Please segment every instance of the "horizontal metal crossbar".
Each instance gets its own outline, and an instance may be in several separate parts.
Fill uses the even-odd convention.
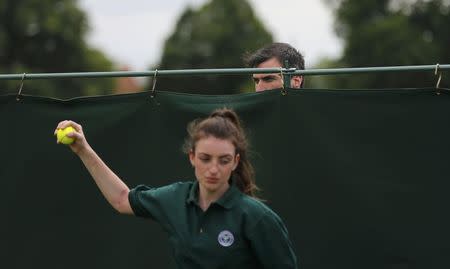
[[[32,73],[10,74],[0,74],[0,80],[20,80],[43,79],[70,78],[89,78],[122,77],[150,77],[190,75],[236,75],[272,73],[283,73],[283,75],[303,75],[307,76],[328,75],[354,74],[363,73],[392,72],[403,72],[450,71],[450,64],[434,65],[398,66],[374,67],[344,68],[316,69],[300,70],[293,68],[235,68],[213,69],[194,69],[172,70],[127,71],[99,72],[81,72],[59,73]]]

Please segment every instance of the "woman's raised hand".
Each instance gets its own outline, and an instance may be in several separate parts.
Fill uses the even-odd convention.
[[[90,147],[84,135],[83,130],[81,125],[73,121],[69,120],[65,120],[60,122],[59,122],[54,132],[55,136],[57,134],[58,130],[62,130],[70,126],[75,129],[75,131],[67,133],[66,136],[74,139],[73,143],[68,144],[72,151],[77,154]],[[62,142],[58,139],[57,140],[57,144],[58,143]]]

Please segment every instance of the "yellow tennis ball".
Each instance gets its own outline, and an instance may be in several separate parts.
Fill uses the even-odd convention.
[[[57,135],[57,141],[60,143],[68,145],[73,143],[75,139],[70,137],[65,136],[69,133],[74,132],[75,132],[75,129],[72,127],[70,126],[63,129],[58,129],[57,132],[56,137]]]

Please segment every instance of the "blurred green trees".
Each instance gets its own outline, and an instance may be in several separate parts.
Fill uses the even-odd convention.
[[[335,30],[338,36],[344,40],[344,49],[342,57],[332,63],[325,61],[327,67],[356,67],[379,66],[415,65],[425,65],[450,62],[450,36],[447,31],[450,24],[450,1],[442,0],[369,0],[364,1],[356,0],[324,0],[334,9],[336,25]],[[433,72],[423,73],[410,73],[380,73],[360,75],[333,76],[325,79],[327,87],[340,87],[351,88],[364,87],[377,88],[400,87],[430,87],[435,85],[436,79]],[[445,74],[441,86],[448,86],[448,79]]]
[[[255,15],[251,7],[246,0],[211,0],[197,11],[189,8],[180,16],[173,34],[166,40],[163,53],[158,69],[164,69],[221,68],[238,68],[243,66],[242,56],[246,52],[253,51],[263,45],[272,42],[272,37]],[[205,75],[198,76],[187,76],[158,78],[156,89],[209,94],[229,94],[242,91],[249,85],[250,75],[223,75],[219,76]]]
[[[89,47],[84,40],[88,27],[86,16],[77,6],[77,0],[29,0],[25,1],[9,0],[2,0],[0,4],[0,74],[19,73],[68,72],[111,71],[112,63],[99,51]],[[49,80],[31,80],[24,83],[23,94],[33,94],[64,98],[83,95],[102,94],[109,93],[113,86],[113,79],[53,79]],[[20,81],[0,81],[0,94],[17,92]]]

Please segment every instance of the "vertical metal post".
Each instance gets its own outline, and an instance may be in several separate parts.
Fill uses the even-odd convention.
[[[284,72],[282,73],[284,82],[284,88],[291,88],[291,80],[292,76],[290,72],[288,71],[289,72]],[[289,68],[289,64],[288,60],[285,60],[284,65],[284,67],[287,71]]]

